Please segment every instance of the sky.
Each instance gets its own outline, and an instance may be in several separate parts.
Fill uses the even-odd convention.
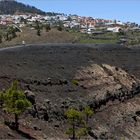
[[[82,16],[90,16],[94,18],[99,18],[108,19],[115,20],[113,19],[119,20],[123,22],[128,22],[126,21],[135,22],[139,24],[140,24],[140,0],[17,0],[17,1],[34,6],[44,11],[49,12],[55,12],[69,14],[76,14]]]

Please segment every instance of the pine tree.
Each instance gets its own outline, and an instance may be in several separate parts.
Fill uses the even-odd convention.
[[[50,24],[46,24],[45,29],[46,29],[46,33],[47,32],[51,30]]]
[[[5,40],[8,41],[9,39],[9,33],[7,31],[5,35]]]
[[[16,31],[15,28],[13,27],[12,26],[8,27],[8,29],[7,29],[7,33],[6,33],[6,40],[9,40],[10,41],[12,38],[15,38],[17,35],[16,35]],[[9,36],[11,36],[9,37]],[[10,37],[12,37],[10,38]]]
[[[39,21],[34,22],[36,23],[36,27],[35,27],[37,31],[37,35],[40,36],[41,36],[41,28],[39,24]]]
[[[73,108],[68,109],[65,113],[66,118],[67,116],[68,121],[71,126],[68,130],[67,133],[67,134],[72,135],[72,139],[76,139],[76,135],[77,125],[79,125],[82,120],[82,116],[81,112],[80,112],[77,110]]]
[[[89,117],[91,117],[92,116],[94,112],[93,113],[93,109],[92,109],[88,106],[84,108],[84,113],[86,116],[86,124],[88,124]]]
[[[0,33],[0,43],[2,43],[2,39],[3,37]]]
[[[37,29],[37,35],[40,36],[41,36],[41,32],[40,29]]]
[[[23,113],[27,108],[31,106],[31,104],[26,98],[25,94],[22,92],[24,91],[18,90],[18,86],[17,88],[18,84],[17,81],[15,81],[11,84],[13,85],[5,92],[7,93],[1,93],[1,97],[0,95],[2,102],[3,100],[3,109],[7,111],[9,113],[11,113],[15,115],[15,129],[17,130],[19,128],[19,124],[18,119],[19,121],[19,115]]]
[[[63,29],[63,27],[59,25],[58,24],[57,29],[58,31],[62,31]]]

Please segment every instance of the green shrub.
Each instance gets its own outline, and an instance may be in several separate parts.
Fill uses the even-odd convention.
[[[74,80],[73,78],[72,83],[72,84],[78,86],[79,85],[78,80]]]

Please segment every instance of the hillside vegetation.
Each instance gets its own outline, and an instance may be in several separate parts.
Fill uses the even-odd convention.
[[[38,9],[33,6],[26,5],[19,2],[18,2],[11,0],[3,0],[1,1],[0,2],[0,14],[8,14],[23,13],[28,13],[37,14],[41,14],[42,15],[46,13],[44,12],[43,11]]]

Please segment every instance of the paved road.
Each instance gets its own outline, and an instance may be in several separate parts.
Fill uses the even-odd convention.
[[[53,46],[62,47],[67,47],[65,46],[71,47],[69,46],[76,47],[85,47],[100,48],[115,48],[122,47],[120,45],[116,44],[79,44],[65,43],[49,43],[45,44],[41,43],[43,44],[32,44],[20,45],[3,48],[0,48],[0,51],[2,51],[14,49],[27,47],[34,46],[41,46],[52,47],[50,46],[55,47]]]

